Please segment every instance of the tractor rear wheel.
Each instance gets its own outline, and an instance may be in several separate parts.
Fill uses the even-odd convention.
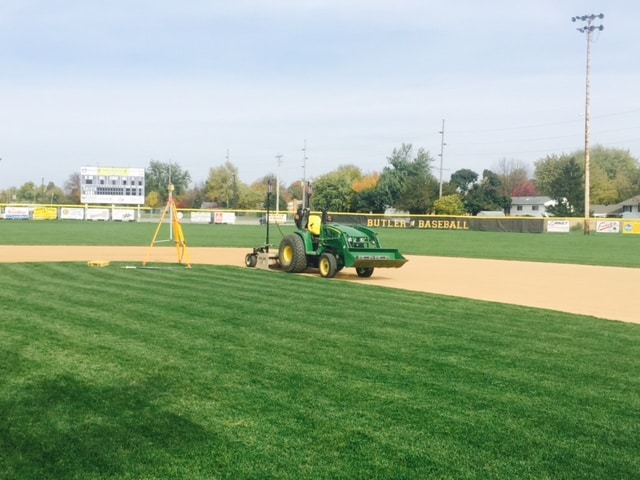
[[[374,271],[374,267],[357,267],[356,270],[358,277],[362,277],[364,278],[371,277]]]
[[[307,261],[304,243],[301,237],[296,234],[289,234],[282,239],[279,248],[279,263],[284,271],[292,273],[300,273],[305,271],[307,267]]]
[[[327,278],[333,278],[336,274],[338,270],[337,261],[336,257],[330,253],[323,253],[320,257],[318,265],[319,270],[322,277]]]

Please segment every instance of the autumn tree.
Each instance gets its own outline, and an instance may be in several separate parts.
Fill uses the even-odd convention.
[[[516,185],[511,194],[512,197],[529,197],[537,195],[536,190],[535,184],[530,180],[525,180]]]
[[[204,183],[201,182],[197,184],[192,186],[181,195],[178,205],[179,208],[190,208],[197,209],[201,208],[202,204],[204,200]]]
[[[511,197],[517,186],[529,180],[529,166],[524,162],[513,159],[502,158],[493,169],[500,180],[499,192],[501,196]]]
[[[459,194],[453,194],[451,195],[444,196],[439,199],[435,200],[433,206],[434,213],[438,215],[465,215],[465,209],[464,204]]]
[[[151,208],[152,210],[156,208],[161,205],[161,201],[160,196],[158,191],[154,190],[153,190],[148,193],[147,194],[145,198],[145,204]]]
[[[77,204],[81,204],[81,176],[79,172],[75,172],[70,175],[64,183],[64,197],[66,203]]]
[[[358,193],[376,188],[380,180],[380,175],[378,172],[374,172],[357,178],[353,181],[352,188],[355,193]]]
[[[360,179],[353,182],[352,188],[354,193],[352,200],[351,211],[356,212],[383,213],[386,207],[390,202],[388,196],[383,190],[378,188],[380,180],[380,175],[377,171],[364,176]]]

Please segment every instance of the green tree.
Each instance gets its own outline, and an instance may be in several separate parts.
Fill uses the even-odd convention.
[[[226,161],[223,165],[210,169],[208,178],[205,183],[205,196],[209,201],[213,201],[228,208],[232,208],[239,200],[239,193],[238,184],[239,180],[238,169],[232,162]]]
[[[590,195],[592,203],[603,204],[618,203],[634,196],[640,194],[640,162],[632,156],[628,150],[605,148],[601,146],[595,146],[590,152],[591,173],[590,171],[591,183]]]
[[[553,197],[551,185],[561,174],[562,170],[572,157],[568,155],[549,155],[543,159],[535,162],[534,167],[534,176],[537,189],[539,194]]]
[[[38,189],[33,181],[25,182],[25,183],[17,189],[16,199],[18,203],[34,203],[36,200]]]
[[[40,203],[58,204],[64,200],[65,196],[63,191],[60,187],[56,186],[54,182],[49,182],[42,192],[42,200],[40,200]]]
[[[464,196],[478,180],[478,174],[470,169],[462,169],[458,170],[452,174],[449,183],[454,186],[456,190]]]
[[[510,197],[502,194],[501,182],[497,174],[489,170],[484,170],[482,180],[478,183],[474,184],[464,197],[465,210],[472,215],[476,215],[481,211],[493,211],[504,210],[510,207],[511,201]]]
[[[401,194],[394,204],[397,209],[404,210],[417,214],[425,214],[430,212],[433,207],[433,199],[437,198],[438,194],[438,183],[431,175],[416,175],[408,177],[405,181],[405,186]]]
[[[352,204],[352,212],[378,213],[384,213],[387,206],[391,204],[391,200],[390,197],[386,191],[377,186],[375,187],[357,192],[353,195]]]
[[[17,193],[18,189],[15,187],[11,187],[0,192],[0,202],[3,203],[9,203],[14,201],[14,199],[17,199]]]
[[[249,186],[243,183],[238,184],[238,193],[239,197],[238,202],[238,208],[248,210],[261,210],[266,208],[266,204],[268,188],[267,184],[260,182],[255,182]],[[275,205],[275,193],[273,197],[271,205]]]
[[[339,212],[345,212],[352,211],[353,200],[355,193],[353,189],[353,183],[363,178],[361,170],[353,165],[340,166],[337,170],[328,173],[317,178],[313,183],[313,195],[311,199],[311,205],[314,210],[323,210]]]
[[[550,197],[557,202],[555,206],[547,207],[547,211],[552,215],[557,216],[563,216],[580,217],[584,215],[584,179],[583,170],[577,162],[575,158],[571,158],[568,162],[561,167],[559,173],[553,180],[549,186]]]
[[[186,191],[191,181],[191,177],[188,171],[182,169],[179,164],[170,162],[163,162],[151,160],[149,165],[145,170],[145,193],[147,194],[153,191],[158,192],[162,204],[168,202],[169,188],[170,183],[174,186],[173,195],[178,197]]]
[[[258,203],[260,209],[267,209],[267,195],[270,184],[271,186],[271,193],[269,196],[269,210],[276,210],[276,203],[278,199],[277,184],[277,175],[273,174],[269,174],[254,182],[250,188],[259,194],[251,200]],[[278,209],[281,211],[286,211],[287,207],[287,199],[289,195],[286,188],[280,182],[279,204]]]
[[[389,165],[383,169],[378,186],[382,191],[382,196],[386,195],[390,202],[388,206],[392,206],[400,210],[408,210],[413,213],[425,213],[429,210],[433,193],[433,186],[435,179],[432,174],[430,165],[433,161],[428,152],[421,148],[414,155],[412,144],[403,144],[399,149],[394,149],[391,156],[387,158]]]
[[[615,204],[640,194],[640,164],[628,151],[617,149],[609,149],[599,146],[594,146],[590,152],[590,199],[592,204]],[[538,193],[555,198],[552,185],[557,185],[556,178],[566,176],[567,172],[566,168],[569,162],[573,161],[583,174],[584,179],[584,150],[569,154],[549,156],[536,162],[534,175]],[[584,183],[580,188],[584,192]]]

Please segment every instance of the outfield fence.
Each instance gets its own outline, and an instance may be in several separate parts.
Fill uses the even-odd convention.
[[[328,212],[330,219],[338,223],[356,224],[378,229],[458,230],[530,233],[567,233],[573,231],[583,231],[586,218],[574,217],[561,218],[555,217],[493,216],[452,216],[397,214],[376,214]],[[0,204],[0,218],[6,220],[116,221],[125,222],[158,222],[164,217],[169,221],[166,208],[153,208],[141,206],[54,205],[34,204]],[[286,225],[294,223],[295,212],[271,212],[267,215],[266,210],[188,209],[176,209],[181,222],[197,224],[233,224],[256,225],[266,223]],[[610,218],[589,218],[587,221],[590,232],[601,234],[640,234],[640,219]]]

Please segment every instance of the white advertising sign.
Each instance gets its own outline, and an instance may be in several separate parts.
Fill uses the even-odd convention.
[[[218,224],[235,224],[235,213],[233,212],[215,212],[214,215],[215,223]]]
[[[570,230],[570,222],[567,220],[547,220],[547,232],[556,233],[568,233]]]
[[[112,209],[111,217],[113,221],[135,221],[135,213],[133,209],[116,209]]]
[[[268,219],[269,217],[269,223],[272,224],[285,224],[287,220],[287,214],[280,214],[270,213]]]
[[[620,221],[598,221],[596,224],[596,233],[620,233]]]
[[[193,223],[204,223],[206,224],[211,223],[211,212],[193,211],[191,212],[190,213],[190,221]]]
[[[110,218],[110,213],[109,209],[97,209],[87,209],[87,217],[86,215],[87,220],[100,221],[108,221]]]
[[[62,208],[60,212],[60,218],[63,219],[84,220],[84,208],[75,208]]]
[[[29,207],[17,207],[7,206],[4,211],[3,218],[8,219],[29,219]]]

